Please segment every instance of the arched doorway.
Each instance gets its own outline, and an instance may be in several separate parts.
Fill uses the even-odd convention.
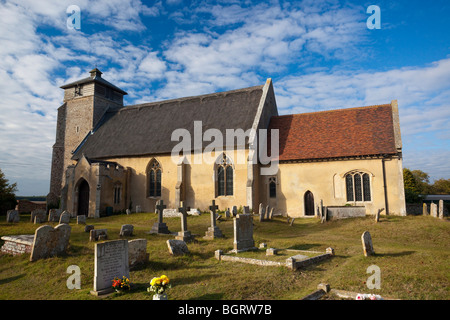
[[[314,197],[312,193],[313,192],[307,191],[304,196],[304,211],[306,216],[314,216]]]
[[[90,190],[89,189],[89,185],[86,180],[83,179],[79,185],[78,190],[78,206],[77,215],[83,215],[88,216],[89,214],[89,194]]]

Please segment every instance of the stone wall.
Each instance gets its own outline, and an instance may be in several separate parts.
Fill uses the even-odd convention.
[[[44,201],[34,201],[22,200],[18,200],[17,203],[17,209],[19,213],[19,214],[24,213],[29,213],[34,210],[40,209],[42,210],[46,210],[46,202]]]

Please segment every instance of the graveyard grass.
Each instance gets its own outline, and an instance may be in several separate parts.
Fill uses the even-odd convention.
[[[197,242],[187,244],[191,254],[184,256],[170,256],[166,241],[175,237],[168,235],[147,234],[158,217],[153,213],[135,213],[130,215],[118,215],[96,219],[88,219],[86,223],[95,225],[95,229],[107,228],[109,240],[119,239],[120,226],[124,224],[134,224],[134,235],[126,239],[146,238],[150,258],[147,264],[130,271],[131,291],[124,293],[114,293],[104,299],[130,299],[137,300],[152,299],[152,295],[147,292],[150,280],[163,274],[170,278],[172,288],[167,291],[169,299],[232,300],[262,299],[285,300],[300,299],[316,290],[318,283],[329,283],[331,288],[362,293],[374,293],[386,297],[399,299],[450,300],[450,221],[446,217],[444,221],[428,216],[382,216],[379,223],[375,223],[373,217],[357,218],[321,223],[317,218],[297,219],[291,227],[283,217],[276,217],[270,221],[259,222],[258,216],[254,216],[254,233],[255,247],[264,241],[269,248],[323,251],[328,247],[335,248],[335,257],[295,272],[285,267],[263,266],[215,260],[214,251],[220,249],[226,253],[233,248],[233,218],[228,218],[216,223],[226,238],[211,240],[202,239],[210,223],[210,214],[188,217],[188,229],[197,237]],[[94,243],[89,241],[89,234],[84,232],[84,225],[77,225],[72,218],[70,225],[72,229],[69,248],[66,254],[29,263],[29,254],[18,256],[0,255],[0,299],[11,299],[94,300],[99,298],[92,296],[94,269]],[[30,215],[22,215],[19,224],[0,222],[0,236],[7,235],[32,234],[38,226],[29,222]],[[365,282],[371,274],[366,273],[367,267],[375,264],[381,268],[381,289],[368,289]],[[70,265],[78,265],[81,270],[81,289],[67,289],[66,282],[70,275],[65,272]],[[367,229],[371,234],[376,255],[364,258],[360,235]],[[180,231],[180,218],[163,218],[171,232]],[[249,252],[241,256],[252,256]],[[54,226],[58,223],[45,223]]]

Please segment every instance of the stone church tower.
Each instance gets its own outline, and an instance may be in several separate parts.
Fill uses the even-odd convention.
[[[100,122],[106,111],[123,107],[123,97],[127,93],[102,78],[102,72],[96,68],[90,71],[90,77],[85,78],[78,81],[61,86],[64,91],[64,96],[63,105],[58,108],[57,124],[56,129],[56,140],[53,146],[50,186],[50,191],[47,197],[47,203],[48,207],[57,207],[61,196],[62,190],[65,184],[65,172],[67,167],[72,164],[71,157],[76,150],[91,133],[95,131],[96,127]]]

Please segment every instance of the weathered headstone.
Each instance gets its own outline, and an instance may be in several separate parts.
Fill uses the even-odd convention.
[[[169,239],[171,240],[167,240],[167,243],[170,254],[175,255],[180,255],[189,254],[189,251],[187,246],[185,242],[181,240],[177,240]]]
[[[68,246],[71,232],[71,227],[66,224],[60,224],[54,228],[52,226],[46,225],[40,227],[36,229],[30,257],[30,261],[36,261],[36,260],[54,256],[65,252]]]
[[[193,241],[193,237],[190,231],[188,230],[187,225],[187,208],[184,201],[180,202],[181,207],[177,210],[182,213],[181,214],[181,231],[177,234],[176,238],[177,240],[181,240],[185,242]]]
[[[189,215],[194,215],[198,216],[202,214],[201,213],[199,209],[193,208],[195,209],[190,209],[188,212]]]
[[[328,218],[327,213],[328,209],[327,211],[327,207],[322,207],[321,216],[322,214],[321,223],[322,223],[326,222]]]
[[[132,240],[128,240],[129,265],[130,266],[128,267],[133,268],[139,265],[147,262],[149,258],[149,254],[147,252],[147,239],[136,239]]]
[[[43,222],[46,221],[46,211],[41,209],[36,209],[31,212],[31,218],[30,222],[34,223],[35,221],[35,217],[38,217],[38,220]]]
[[[381,212],[385,209],[383,207],[382,209],[378,209],[376,214],[375,217],[375,222],[378,223],[379,221]]]
[[[270,256],[277,255],[278,251],[278,249],[274,248],[270,248],[266,249],[266,256]]]
[[[264,219],[267,220],[269,219],[270,208],[269,205],[267,205],[265,211],[265,215]]]
[[[124,224],[126,225],[122,225],[120,231],[119,235],[120,237],[125,236],[132,236],[133,234],[134,226],[130,224]]]
[[[60,216],[62,212],[62,210],[60,209],[50,209],[49,212],[48,222],[59,222]]]
[[[254,246],[253,233],[253,216],[247,214],[238,215],[234,220],[234,244],[233,242],[234,247],[233,251],[236,252],[258,249]]]
[[[77,224],[86,224],[86,216],[84,215],[78,215],[77,218]]]
[[[38,215],[37,214],[34,218],[34,224],[38,224],[46,222],[44,221],[46,220],[41,220],[41,217]]]
[[[130,209],[126,209],[126,214],[129,215],[131,214],[131,210]]]
[[[95,244],[94,277],[94,287],[90,294],[97,295],[101,295],[113,292],[112,281],[115,277],[122,279],[123,276],[129,278],[129,263],[128,240],[114,240]]]
[[[63,224],[69,224],[70,222],[70,215],[67,211],[63,211],[65,212],[62,212],[60,218],[59,223],[61,224],[65,223]]]
[[[94,229],[90,230],[90,241],[93,242],[107,239],[107,229]]]
[[[262,203],[260,203],[259,208],[259,220],[261,223],[264,219],[265,214],[265,210]]]
[[[236,207],[235,204],[232,208],[232,211],[233,217],[237,217],[236,216],[238,213],[237,205]]]
[[[269,218],[271,220],[272,220],[274,212],[274,209],[276,208],[272,207],[270,211]]]
[[[427,204],[425,203],[423,203],[423,215],[426,216],[424,215],[429,215],[428,208]]]
[[[6,221],[9,223],[16,223],[20,221],[20,216],[18,211],[16,210],[8,210],[7,212]]]
[[[212,205],[209,207],[211,216],[211,225],[206,232],[204,237],[203,238],[208,240],[212,240],[216,238],[220,238],[223,237],[221,230],[216,226],[216,211],[218,207],[219,206],[215,205],[215,200],[212,200]]]
[[[141,213],[141,207],[142,206],[138,205],[136,207],[136,213]]]
[[[251,214],[249,206],[244,206],[243,209],[243,214]]]
[[[293,226],[295,219],[296,218],[293,218],[290,223],[290,226]]]
[[[156,211],[158,215],[158,221],[154,223],[149,233],[152,234],[169,234],[171,233],[168,229],[167,225],[163,222],[163,212],[166,207],[166,205],[164,205],[163,200],[159,200],[157,203],[156,207]]]
[[[438,214],[440,219],[443,219],[444,217],[444,205],[443,200],[439,200],[439,205]]]
[[[362,235],[361,237],[364,255],[367,257],[367,256],[374,255],[375,253],[373,247],[372,239],[370,233],[367,231],[365,231]]]
[[[438,216],[437,206],[436,204],[432,202],[430,205],[430,215],[433,217],[437,218]]]

